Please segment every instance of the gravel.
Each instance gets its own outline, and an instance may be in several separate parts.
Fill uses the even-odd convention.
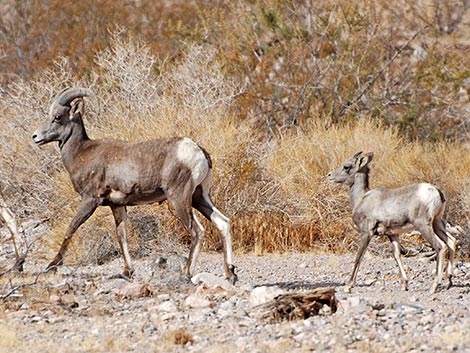
[[[235,287],[223,282],[222,254],[201,253],[198,265],[201,281],[195,284],[181,276],[180,269],[185,260],[176,255],[165,255],[168,266],[162,269],[155,265],[155,260],[150,258],[135,260],[136,274],[131,282],[110,276],[122,271],[121,259],[99,266],[62,266],[57,274],[40,274],[35,284],[20,288],[2,302],[0,314],[0,351],[31,352],[263,352],[470,352],[470,263],[459,263],[453,287],[448,290],[441,288],[438,293],[430,294],[429,289],[433,276],[434,262],[416,257],[404,259],[410,278],[409,292],[401,290],[398,269],[391,256],[384,257],[366,254],[359,271],[357,286],[345,294],[344,285],[352,269],[355,256],[310,253],[270,254],[262,256],[244,255],[236,256],[239,280]],[[338,310],[332,314],[327,310],[305,320],[273,322],[263,317],[263,307],[260,292],[269,300],[270,290],[275,293],[312,290],[321,287],[335,287]],[[12,285],[31,282],[46,264],[33,264],[26,262],[24,274],[11,278],[11,283],[2,280],[2,294],[8,293]]]

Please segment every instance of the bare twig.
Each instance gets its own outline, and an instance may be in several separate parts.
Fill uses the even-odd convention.
[[[384,72],[395,60],[411,42],[429,28],[429,25],[420,30],[415,33],[409,40],[398,49],[392,57],[382,68],[368,83],[362,90],[354,99],[350,100],[344,104],[343,104],[339,114],[340,117],[347,113],[349,111],[350,107],[357,103],[364,95],[368,91],[370,90],[375,83],[379,77],[381,77]]]
[[[22,288],[30,286],[36,285],[41,275],[46,273],[48,271],[41,271],[43,272],[39,272],[35,277],[34,281],[26,283],[19,284],[15,286],[12,285],[12,284],[10,279],[11,288],[9,292],[0,296],[0,300],[4,301],[5,300],[12,295],[17,291]]]

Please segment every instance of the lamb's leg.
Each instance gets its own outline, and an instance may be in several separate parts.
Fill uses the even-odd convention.
[[[435,293],[438,287],[441,283],[445,265],[446,245],[434,231],[433,226],[427,223],[415,225],[417,229],[426,240],[431,244],[436,253],[436,273],[435,278],[429,292]]]
[[[393,249],[393,255],[397,263],[401,275],[401,279],[402,289],[406,291],[408,290],[408,278],[405,269],[401,260],[401,249],[400,245],[398,241],[400,237],[396,234],[387,234],[388,237],[391,242]]]
[[[449,255],[448,264],[446,272],[448,281],[447,288],[448,290],[452,285],[452,280],[456,248],[456,241],[455,237],[446,230],[446,225],[442,219],[436,219],[433,224],[434,231],[437,235],[447,246],[449,251]]]
[[[373,233],[369,231],[363,231],[361,234],[360,246],[358,252],[356,256],[355,262],[352,274],[348,283],[346,287],[346,292],[350,293],[351,292],[351,288],[355,285],[356,279],[360,264],[362,260],[364,254],[369,244],[371,239],[372,239]]]

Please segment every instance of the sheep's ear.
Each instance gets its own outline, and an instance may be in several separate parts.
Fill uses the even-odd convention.
[[[69,115],[71,121],[72,120],[80,119],[83,115],[84,111],[84,100],[82,99],[77,99],[72,103]]]
[[[369,152],[359,158],[358,161],[358,169],[360,169],[368,165],[372,160],[374,155],[373,152]]]

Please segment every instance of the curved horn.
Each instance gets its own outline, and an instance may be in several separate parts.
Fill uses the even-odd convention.
[[[70,88],[66,89],[57,95],[54,101],[60,105],[65,106],[69,106],[70,104],[75,98],[89,96],[93,94],[92,91],[83,88],[73,87],[74,88]]]

